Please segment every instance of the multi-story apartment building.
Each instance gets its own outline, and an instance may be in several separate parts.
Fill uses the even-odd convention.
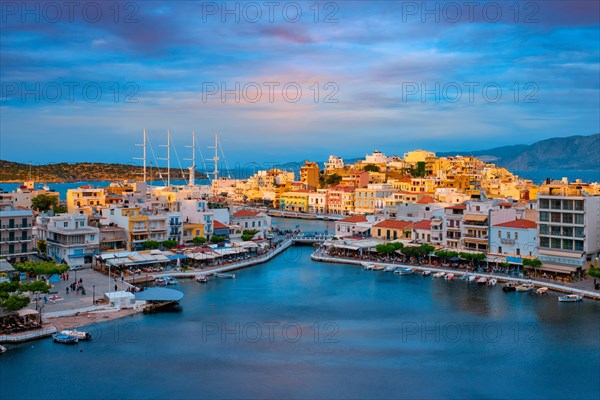
[[[281,210],[295,212],[309,212],[309,197],[311,192],[304,190],[298,190],[296,191],[291,191],[283,193],[280,197],[280,205],[279,207]]]
[[[36,253],[34,246],[32,231],[33,211],[29,209],[18,209],[7,206],[2,210],[0,210],[0,257],[4,257],[10,262],[18,262],[28,260],[30,256]]]
[[[327,189],[319,189],[314,192],[309,192],[308,197],[308,212],[316,214],[326,214],[328,210],[327,207]]]
[[[344,168],[344,164],[343,159],[338,157],[334,155],[330,155],[328,160],[329,161],[324,163],[325,169],[326,174],[332,173],[336,170],[339,170]]]
[[[100,232],[99,228],[88,225],[88,216],[85,214],[73,214],[69,213],[56,216],[41,215],[37,217],[34,232],[37,241],[44,240],[47,245],[47,254],[53,259],[58,262],[65,263],[70,266],[91,265],[94,254],[98,254],[100,239]]]
[[[396,190],[385,184],[370,184],[365,188],[358,188],[355,192],[355,198],[354,211],[357,213],[373,213],[383,211],[386,205],[386,201]]]
[[[580,183],[569,184],[565,182],[554,182],[540,188],[537,197],[537,201],[539,213],[539,258],[543,263],[545,269],[563,273],[576,273],[587,269],[600,252],[600,194],[597,189]]]
[[[142,210],[137,207],[118,207],[113,206],[102,209],[102,216],[107,223],[112,223],[124,229],[127,235],[128,247],[129,251],[142,250],[142,243],[150,240],[162,242],[168,239],[167,224],[167,216],[159,214],[152,214]]]
[[[306,161],[304,166],[300,167],[300,180],[304,185],[306,190],[316,190],[319,185],[319,176],[320,170],[318,164],[314,162]]]
[[[467,205],[454,205],[445,208],[443,229],[444,233],[444,245],[449,248],[458,249],[461,247],[461,238],[463,215]]]
[[[240,226],[244,230],[257,230],[258,237],[266,238],[271,226],[271,217],[262,212],[247,210],[239,210],[231,216],[231,224]]]
[[[337,186],[327,189],[327,205],[330,214],[339,215],[348,215],[354,212],[355,198],[355,187],[351,186]]]
[[[397,220],[384,220],[377,223],[371,228],[371,232],[373,237],[379,238],[387,240],[410,239],[412,238],[412,228],[415,223],[411,221]]]
[[[83,213],[90,216],[99,211],[99,209],[107,205],[106,200],[107,195],[105,188],[94,188],[87,186],[67,190],[67,196],[66,201],[68,213],[75,214],[79,214]]]

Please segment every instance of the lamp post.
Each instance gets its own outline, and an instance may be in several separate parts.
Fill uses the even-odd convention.
[[[91,286],[93,286],[93,305],[97,304],[95,302],[95,284]]]

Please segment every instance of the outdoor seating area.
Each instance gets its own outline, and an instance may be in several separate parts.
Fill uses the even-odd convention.
[[[39,314],[36,310],[24,309],[18,312],[6,313],[0,316],[0,334],[12,334],[41,328],[42,326],[39,320]]]

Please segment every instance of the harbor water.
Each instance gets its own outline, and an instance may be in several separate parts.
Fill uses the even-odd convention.
[[[90,399],[142,398],[169,399],[211,398],[288,398],[389,399],[393,398],[520,399],[598,399],[600,395],[600,303],[588,299],[581,303],[558,303],[556,293],[543,297],[519,293],[505,293],[499,288],[413,275],[400,276],[393,273],[366,271],[354,266],[313,262],[310,258],[312,247],[295,246],[267,263],[235,272],[237,279],[214,279],[205,284],[183,279],[175,288],[185,293],[180,309],[154,314],[138,315],[86,327],[95,339],[72,346],[55,344],[49,339],[8,346],[8,351],[0,357],[0,378],[3,399]]]

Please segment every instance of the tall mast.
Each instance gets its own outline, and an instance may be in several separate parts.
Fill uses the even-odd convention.
[[[143,134],[143,144],[136,144],[136,146],[139,146],[143,147],[143,158],[135,157],[134,158],[134,159],[139,160],[143,160],[143,179],[145,183],[147,180],[147,152],[146,154],[147,146],[147,139],[146,130],[144,127]]]
[[[213,159],[214,165],[213,175],[213,179],[215,182],[218,178],[218,159],[219,161],[218,153],[218,135],[219,134],[215,133],[215,146],[209,146],[209,148],[214,148],[215,151]]]
[[[187,159],[185,160],[190,160],[192,161],[192,165],[188,168],[190,173],[189,178],[189,186],[194,186],[195,184],[195,166],[196,168],[195,161],[195,133],[193,130],[192,135],[192,145],[190,146],[186,146],[187,148],[191,147],[192,151],[192,157],[191,159]]]
[[[158,145],[162,147],[167,147],[167,159],[166,157],[167,163],[167,186],[169,187],[171,186],[170,179],[170,141],[171,143],[170,136],[170,130],[168,130],[167,137],[167,144],[165,145]],[[161,158],[161,160],[165,160],[165,158]]]

